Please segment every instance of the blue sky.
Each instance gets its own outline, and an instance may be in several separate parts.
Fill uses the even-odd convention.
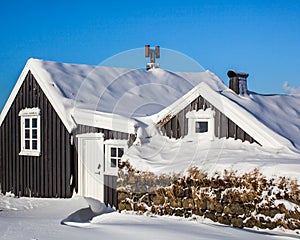
[[[0,26],[1,30],[0,47],[0,108],[1,110],[28,58],[32,57],[63,62],[92,64],[97,65],[106,59],[123,51],[138,48],[143,48],[145,44],[155,45],[181,52],[194,59],[206,69],[213,71],[228,85],[227,70],[234,69],[250,73],[248,84],[250,90],[262,93],[283,93],[283,84],[287,81],[291,87],[298,87],[300,83],[298,72],[300,67],[300,0],[294,0],[259,0],[247,1],[225,0],[171,1],[129,1],[62,1],[29,1],[6,1],[1,3],[0,14]]]

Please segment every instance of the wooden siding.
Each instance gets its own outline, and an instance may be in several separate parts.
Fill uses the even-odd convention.
[[[112,207],[115,207],[117,210],[118,208],[118,202],[117,187],[117,176],[105,175],[104,176],[104,202],[107,206],[108,204]]]
[[[188,133],[188,120],[186,117],[186,113],[193,110],[197,111],[201,109],[206,110],[204,109],[210,108],[215,111],[215,136],[219,138],[223,138],[224,137],[228,138],[241,139],[242,141],[257,142],[253,138],[216,108],[205,99],[201,95],[194,100],[194,101],[189,104],[177,114],[173,116],[169,116],[164,120],[158,123],[158,125],[163,135],[165,135],[171,138],[175,138],[177,139],[186,136]]]
[[[75,131],[74,130],[74,135],[86,133],[103,133],[104,135],[104,140],[111,139],[115,139],[128,140],[129,138],[129,134],[127,133],[110,130],[106,129],[83,125],[78,125]]]
[[[3,193],[11,191],[18,196],[47,197],[71,197],[73,190],[70,181],[71,177],[74,173],[74,165],[72,156],[73,148],[71,144],[71,136],[68,132],[44,93],[30,72],[29,71],[18,93],[0,128],[0,167],[1,175],[0,180]],[[18,115],[21,109],[37,107],[41,109],[41,156],[19,156],[21,140],[20,118]]]

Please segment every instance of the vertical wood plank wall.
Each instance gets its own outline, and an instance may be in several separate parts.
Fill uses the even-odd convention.
[[[70,183],[71,175],[74,174],[72,154],[71,136],[68,132],[44,93],[30,72],[29,72],[1,126],[0,133],[0,180],[3,193],[10,191],[18,196],[47,197],[71,197],[73,192]],[[19,156],[21,140],[20,118],[18,115],[20,111],[25,108],[32,108],[37,106],[41,111],[41,156],[37,157],[33,156]]]
[[[116,190],[117,188],[117,176],[105,175],[104,176],[104,202],[107,206],[108,204],[112,207],[115,207],[117,210],[118,208],[118,195]]]
[[[250,143],[257,142],[253,138],[216,108],[205,99],[201,96],[200,96],[189,104],[182,110],[161,126],[160,128],[163,134],[171,138],[175,138],[177,139],[186,136],[188,133],[188,119],[185,117],[187,112],[194,110],[199,111],[197,110],[203,109],[210,108],[215,111],[215,136],[219,138],[224,138],[222,137],[230,138],[239,139],[243,141],[249,141]]]

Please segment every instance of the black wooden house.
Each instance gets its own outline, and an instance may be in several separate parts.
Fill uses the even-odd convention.
[[[139,70],[59,63],[34,59],[29,59],[23,70],[1,114],[0,121],[0,183],[2,193],[11,192],[18,196],[69,198],[75,193],[85,196],[91,196],[116,206],[116,194],[115,189],[118,170],[118,162],[126,149],[136,141],[143,142],[143,138],[152,134],[147,131],[149,121],[143,123],[143,117],[151,117],[153,124],[160,134],[173,138],[180,138],[190,134],[206,134],[208,138],[232,138],[256,143],[264,147],[279,148],[290,146],[290,142],[270,129],[223,92],[233,95],[247,94],[246,84],[239,88],[239,83],[245,84],[248,75],[232,71],[228,74],[231,79],[231,90],[227,88],[219,78],[209,71],[196,73],[172,73],[161,69]]]

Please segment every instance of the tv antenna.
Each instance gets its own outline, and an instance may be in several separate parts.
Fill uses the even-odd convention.
[[[160,58],[160,48],[159,46],[155,46],[155,48],[153,49],[150,48],[150,45],[145,45],[145,56],[146,58],[150,58],[150,63],[147,63],[146,66],[146,70],[152,69],[155,68],[159,68],[159,64],[157,62],[156,64],[156,59]]]

